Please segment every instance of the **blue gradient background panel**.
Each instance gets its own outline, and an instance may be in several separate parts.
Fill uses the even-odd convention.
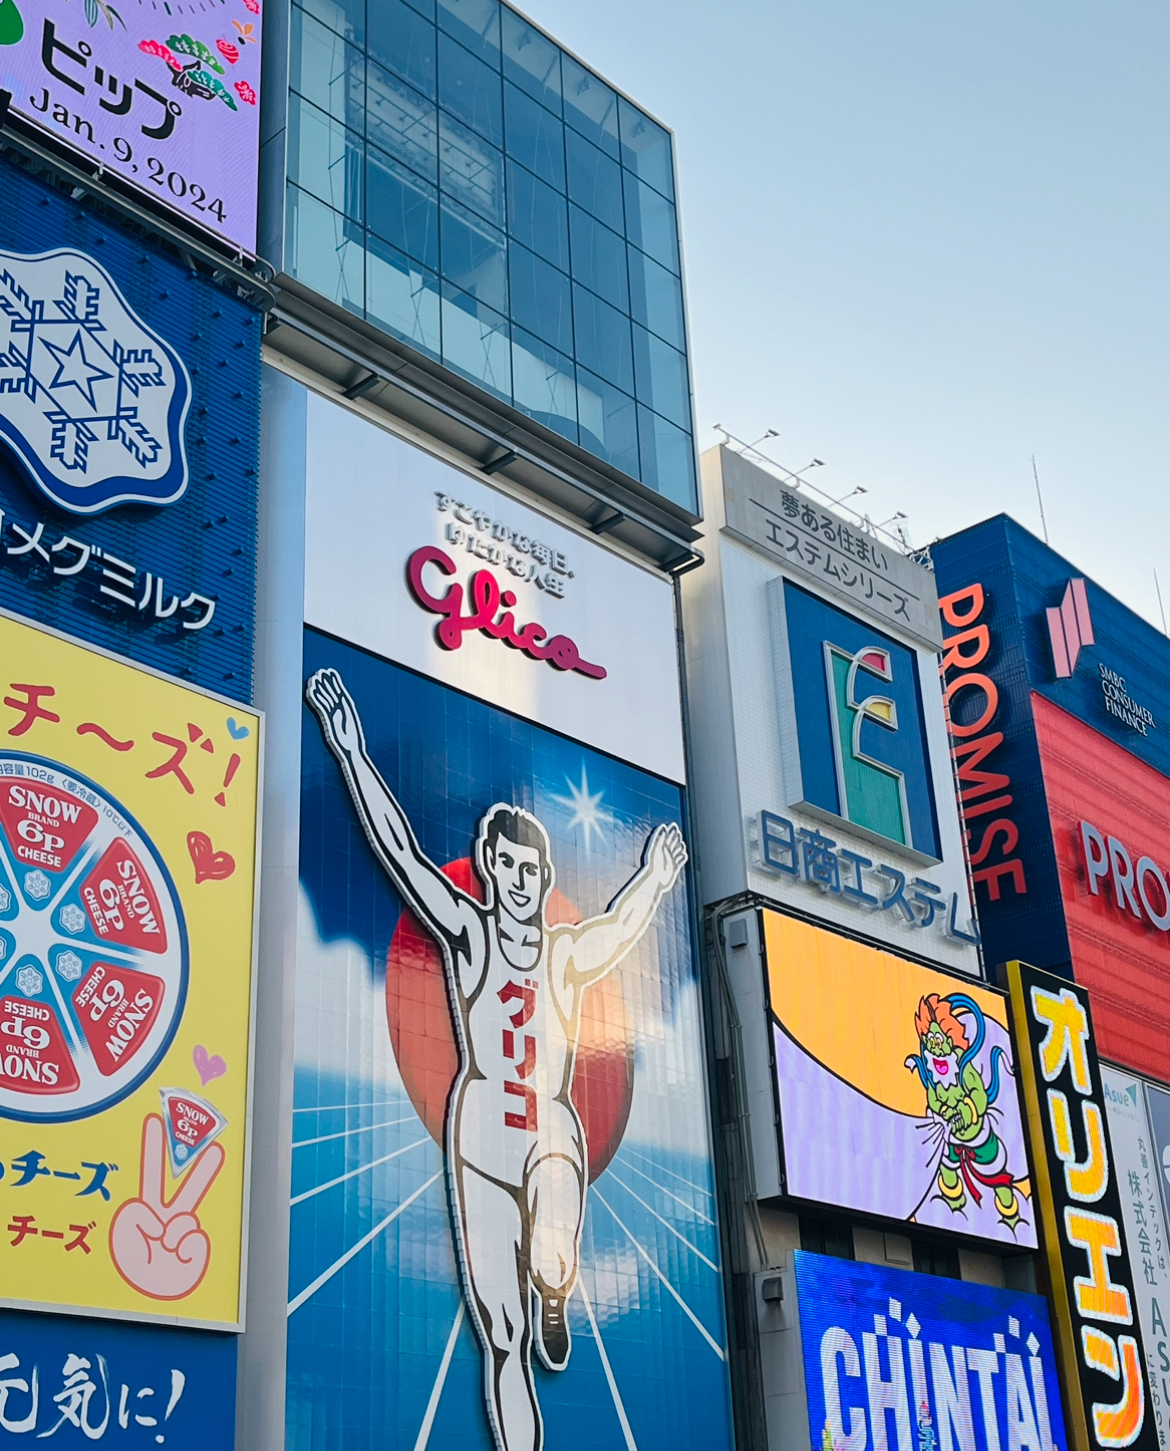
[[[808,803],[844,817],[837,784],[832,718],[824,655],[825,641],[852,655],[864,647],[877,645],[890,653],[893,681],[866,680],[867,689],[891,697],[897,705],[898,729],[890,732],[868,721],[863,729],[862,748],[882,763],[903,772],[914,848],[930,856],[939,857],[939,838],[931,770],[927,748],[917,654],[867,622],[843,612],[786,580],[783,589],[800,755],[803,796]]]
[[[489,1450],[481,1350],[464,1313],[449,1219],[443,1156],[411,1105],[389,1045],[384,964],[402,905],[373,856],[316,719],[306,708],[304,720],[287,1388],[287,1445],[296,1451]],[[568,1304],[574,1346],[567,1370],[557,1374],[533,1367],[549,1451],[588,1441],[592,1449],[712,1451],[730,1445],[721,1277],[703,1064],[704,1054],[688,891],[683,881],[663,904],[648,934],[618,970],[626,1009],[637,1028],[633,1099],[625,1134],[610,1165],[588,1190],[578,1286]],[[645,839],[659,823],[682,821],[680,788],[314,631],[305,630],[304,676],[326,666],[338,669],[361,714],[370,755],[401,803],[427,856],[441,863],[468,856],[480,817],[497,800],[530,808],[550,831],[558,885],[586,916],[601,911],[640,864]]]

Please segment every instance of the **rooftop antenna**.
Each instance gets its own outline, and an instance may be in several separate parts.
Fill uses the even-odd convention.
[[[1153,570],[1157,595],[1162,622],[1163,631],[1164,635],[1170,633],[1167,630],[1166,616],[1161,594],[1159,581],[1156,569]]]
[[[1035,456],[1034,453],[1031,457],[1031,462],[1039,508],[1043,534],[1045,543],[1049,544],[1049,537],[1046,522],[1040,482],[1039,481]]]

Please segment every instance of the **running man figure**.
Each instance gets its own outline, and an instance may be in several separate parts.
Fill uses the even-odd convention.
[[[686,849],[676,824],[657,828],[646,843],[642,867],[620,891],[606,913],[577,925],[547,925],[544,910],[555,880],[548,835],[538,819],[523,809],[494,804],[480,822],[474,857],[487,900],[481,904],[456,886],[422,852],[403,811],[370,760],[354,703],[335,670],[321,670],[309,680],[306,695],[345,777],[370,844],[397,891],[440,945],[461,1063],[448,1103],[445,1148],[452,1215],[465,1299],[483,1348],[487,1415],[500,1451],[539,1451],[544,1431],[531,1371],[531,1349],[551,1372],[565,1369],[571,1350],[566,1304],[574,1289],[588,1175],[587,1145],[571,1093],[584,990],[615,968],[643,936],[686,863]],[[534,1326],[533,1297],[540,1301]]]

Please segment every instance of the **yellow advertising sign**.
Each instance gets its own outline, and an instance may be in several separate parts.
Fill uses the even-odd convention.
[[[258,714],[0,615],[0,1303],[231,1327],[240,1319],[258,790],[261,723]]]

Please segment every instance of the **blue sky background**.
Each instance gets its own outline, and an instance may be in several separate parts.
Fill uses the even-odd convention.
[[[1166,86],[1170,10],[1146,0],[1118,7],[1083,1],[994,0],[978,5],[919,0],[734,0],[666,5],[649,0],[528,0],[521,8],[676,130],[700,448],[711,445],[716,421],[750,442],[774,426],[773,456],[795,469],[820,456],[816,481],[838,498],[865,485],[864,505],[877,523],[904,510],[915,545],[1005,509],[1040,532],[1029,455],[1037,455],[1052,546],[1159,626],[1153,569],[1170,612],[1170,563],[1164,541],[1170,424],[1167,396],[1170,88]]]

